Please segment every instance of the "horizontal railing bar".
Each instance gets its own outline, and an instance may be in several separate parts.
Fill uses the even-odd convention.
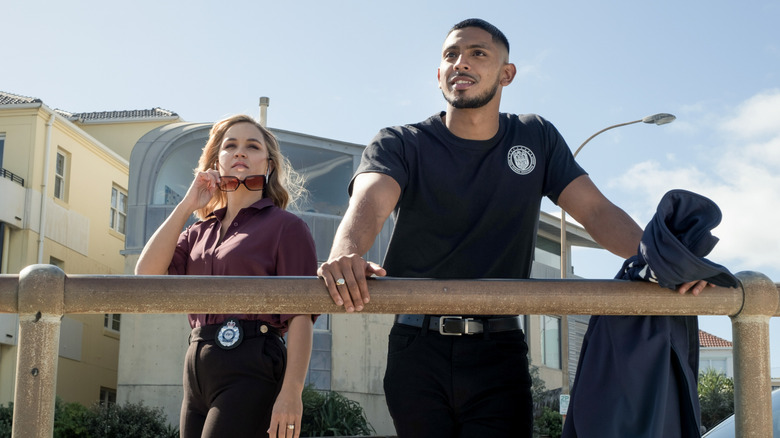
[[[735,344],[735,395],[737,436],[764,437],[770,433],[772,420],[769,387],[769,318],[780,315],[780,286],[758,272],[736,273],[742,285],[735,289],[707,288],[701,296],[683,295],[651,283],[617,280],[545,279],[523,280],[451,280],[380,278],[371,280],[372,301],[364,308],[363,313],[493,314],[731,315]],[[343,308],[333,304],[321,280],[314,277],[241,277],[193,276],[67,275],[52,265],[35,265],[27,268],[19,275],[0,275],[0,312],[20,313],[19,348],[14,399],[15,407],[13,435],[18,436],[50,436],[53,426],[54,391],[57,366],[57,346],[62,314],[127,313],[343,313]]]
[[[379,278],[369,281],[372,300],[363,313],[409,313],[536,314],[701,315],[733,315],[741,309],[742,291],[738,289],[708,288],[698,298],[690,295],[679,296],[674,292],[649,283],[614,280],[565,279],[561,280],[534,279],[530,280],[435,280]],[[345,311],[331,302],[321,281],[313,277],[247,277],[92,275],[72,274],[66,278],[65,313],[233,313],[238,312],[259,313],[340,313]],[[18,313],[18,275],[4,274],[0,276],[0,313]],[[212,285],[208,292],[193,292],[193,283]],[[620,298],[632,293],[637,294],[632,300],[621,303]],[[448,302],[439,304],[440,294],[447,294]],[[780,305],[773,316],[780,317]],[[429,297],[422,296],[428,292],[437,292]],[[780,292],[780,283],[774,283]]]
[[[709,288],[698,297],[683,295],[650,283],[614,280],[432,280],[390,278],[370,279],[371,302],[364,308],[363,313],[391,314],[395,313],[462,314],[603,314],[626,315],[733,315],[740,311],[743,300],[742,289]],[[333,304],[321,280],[314,277],[226,277],[204,276],[121,276],[71,275],[66,277],[64,307],[66,313],[342,313],[344,308]],[[621,299],[633,294],[632,300]]]

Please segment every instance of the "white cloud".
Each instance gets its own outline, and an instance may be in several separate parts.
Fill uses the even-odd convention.
[[[752,97],[739,106],[734,117],[726,121],[722,127],[724,131],[738,138],[747,139],[759,139],[769,137],[777,137],[780,132],[780,90],[775,89],[762,92]]]
[[[780,144],[780,90],[770,90],[758,94],[748,99],[734,109],[732,114],[720,123],[714,142],[710,147],[699,152],[700,157],[688,157],[690,164],[679,165],[679,161],[660,162],[648,161],[637,164],[630,169],[613,184],[637,195],[634,208],[642,209],[641,216],[649,218],[655,210],[655,204],[666,191],[675,188],[682,188],[707,196],[718,204],[723,214],[722,224],[712,231],[721,240],[709,258],[728,267],[733,271],[752,270],[763,272],[775,281],[780,281],[780,236],[775,225],[780,214]],[[714,163],[706,168],[701,167],[703,163]]]

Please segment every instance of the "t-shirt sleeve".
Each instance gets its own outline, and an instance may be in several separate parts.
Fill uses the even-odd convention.
[[[311,234],[307,224],[301,219],[288,223],[281,231],[277,256],[276,272],[278,276],[315,276],[317,269],[317,258],[315,245]],[[292,318],[297,314],[279,314],[281,324]],[[313,323],[317,319],[319,315],[311,315]]]
[[[402,191],[406,185],[408,180],[408,167],[404,158],[404,143],[401,136],[400,128],[385,128],[379,132],[363,151],[360,164],[348,187],[348,191],[351,196],[354,180],[359,174],[366,173],[379,173],[387,175],[396,180]]]
[[[548,145],[547,156],[547,167],[545,175],[543,194],[557,205],[558,198],[562,191],[576,178],[587,173],[575,160],[569,147],[563,137],[552,123],[540,117],[543,124],[544,134],[547,138],[546,144]]]

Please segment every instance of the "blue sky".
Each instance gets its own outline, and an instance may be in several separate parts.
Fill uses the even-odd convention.
[[[780,1],[684,1],[629,2],[613,1],[567,2],[396,0],[392,2],[350,1],[153,1],[116,2],[80,1],[5,2],[1,47],[5,61],[0,73],[0,90],[40,98],[50,107],[79,112],[161,107],[177,112],[187,121],[212,121],[234,113],[258,114],[258,97],[270,96],[268,124],[273,127],[365,145],[381,127],[419,121],[445,107],[435,81],[440,48],[449,26],[467,17],[483,17],[503,30],[511,42],[510,61],[518,66],[516,81],[504,90],[502,111],[540,114],[555,124],[573,149],[602,128],[660,112],[676,114],[676,122],[662,126],[636,124],[611,130],[590,141],[577,158],[603,192],[644,227],[664,192],[675,187],[695,191],[713,199],[723,209],[723,222],[713,233],[722,240],[708,258],[734,271],[755,270],[780,283],[780,236],[775,225],[780,194],[780,64]],[[577,251],[573,258],[576,274],[592,278],[612,278],[622,263],[616,256]],[[728,317],[701,317],[701,328],[731,341]],[[772,319],[772,365],[780,376],[780,320]],[[548,201],[543,208],[554,213],[558,209]]]

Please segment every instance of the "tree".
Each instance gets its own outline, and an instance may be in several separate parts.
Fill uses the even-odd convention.
[[[534,409],[534,437],[546,437],[557,438],[561,436],[562,430],[562,417],[559,413],[559,404],[561,388],[551,390],[547,390],[545,382],[540,376],[539,367],[532,364],[529,356],[529,371],[531,378],[532,385],[531,389]]]
[[[708,430],[715,426],[729,416],[734,413],[734,385],[733,380],[724,374],[710,368],[699,373],[698,392],[701,411],[701,420],[702,424]]]

